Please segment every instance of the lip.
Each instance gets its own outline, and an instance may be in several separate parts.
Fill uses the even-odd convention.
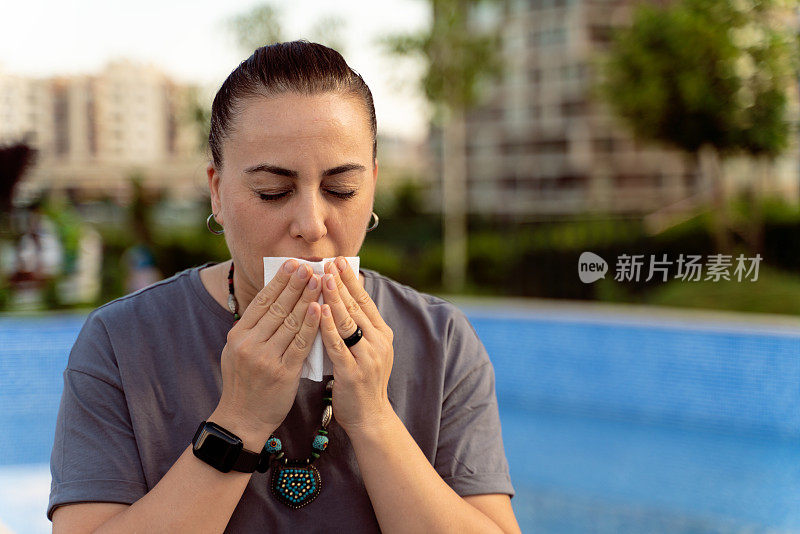
[[[298,257],[298,259],[300,259],[311,262],[319,262],[323,260],[325,258],[321,257]]]

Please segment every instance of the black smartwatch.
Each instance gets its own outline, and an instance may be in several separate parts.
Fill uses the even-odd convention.
[[[192,440],[193,452],[196,457],[222,472],[228,472],[232,470],[240,472],[251,473],[257,470],[262,473],[267,471],[269,455],[264,448],[260,454],[243,448],[243,441],[237,436],[212,421],[202,421],[199,426]]]

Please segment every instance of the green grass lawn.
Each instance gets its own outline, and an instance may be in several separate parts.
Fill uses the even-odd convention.
[[[675,307],[702,308],[706,309],[796,315],[800,315],[800,274],[765,268],[762,264],[757,281],[721,281],[717,282],[705,281],[692,282],[684,281],[672,281],[646,295],[642,303]]]

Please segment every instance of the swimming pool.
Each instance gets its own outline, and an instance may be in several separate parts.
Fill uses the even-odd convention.
[[[800,327],[768,327],[745,324],[656,318],[633,315],[534,309],[516,309],[462,306],[494,361],[504,442],[517,495],[511,500],[523,532],[569,533],[576,532],[800,532]],[[48,463],[67,355],[86,316],[82,315],[54,315],[41,318],[0,317],[0,429],[24,429],[23,433],[0,432],[0,533],[3,524],[14,532],[51,532],[45,515],[50,479]]]

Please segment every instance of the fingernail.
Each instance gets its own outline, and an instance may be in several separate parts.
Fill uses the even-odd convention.
[[[307,315],[310,317],[315,315],[315,307],[314,307],[310,305],[309,306],[307,310]]]
[[[330,269],[329,270],[332,275],[337,273],[339,271],[335,263],[332,262],[330,265]]]
[[[323,307],[322,311],[323,315],[328,316],[332,315],[331,314],[330,308],[326,303]]]
[[[312,276],[308,284],[309,288],[313,290],[315,290],[317,287],[317,278],[316,276]]]
[[[294,262],[290,260],[289,260],[285,263],[283,268],[285,272],[290,273],[291,273],[295,270],[296,266]]]
[[[347,264],[346,260],[342,257],[341,257],[336,260],[336,264],[340,271],[340,272],[343,271],[347,268]]]
[[[329,274],[325,274],[325,282],[328,288],[328,289],[332,290],[335,289],[335,282],[333,276]]]
[[[297,272],[296,270],[295,274],[298,278],[302,279],[306,278],[307,275],[308,277],[308,268],[304,265],[300,266],[302,267],[298,267]]]

